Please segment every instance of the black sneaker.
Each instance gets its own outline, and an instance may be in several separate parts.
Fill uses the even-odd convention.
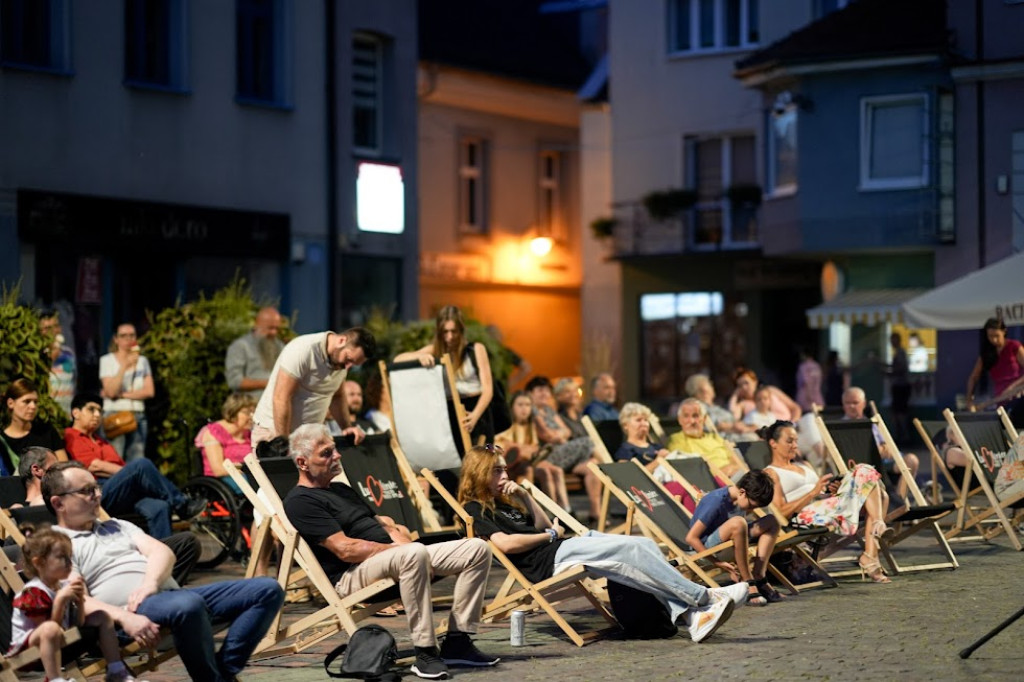
[[[416,655],[415,661],[411,667],[411,671],[420,678],[433,679],[447,679],[449,676],[447,666],[440,656],[437,647],[415,647]]]
[[[446,635],[441,646],[440,655],[446,664],[455,666],[478,667],[487,667],[496,665],[500,660],[500,658],[482,653],[475,646],[468,634],[464,633]]]
[[[176,510],[178,517],[183,521],[191,520],[204,512],[207,508],[208,500],[203,497],[194,497],[185,495],[185,501]]]

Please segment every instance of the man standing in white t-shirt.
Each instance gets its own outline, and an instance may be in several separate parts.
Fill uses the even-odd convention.
[[[351,421],[343,388],[348,369],[372,359],[376,349],[375,339],[367,329],[357,327],[338,333],[329,331],[299,336],[287,344],[275,364],[268,383],[254,413],[251,441],[253,446],[279,435],[288,436],[300,425],[309,423],[322,424],[329,413],[343,427],[342,435],[351,435],[359,442],[364,434],[358,426],[347,426]]]

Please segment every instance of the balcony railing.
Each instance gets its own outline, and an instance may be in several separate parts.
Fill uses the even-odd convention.
[[[654,220],[638,201],[616,206],[617,223],[614,229],[614,251],[616,256],[666,255],[724,250],[747,250],[760,248],[759,207],[754,204],[735,204],[726,200],[702,202],[668,220]]]

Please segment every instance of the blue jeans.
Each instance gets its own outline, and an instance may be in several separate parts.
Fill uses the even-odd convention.
[[[145,449],[148,431],[148,423],[144,411],[134,412],[137,424],[136,431],[108,440],[117,453],[126,461],[132,461],[145,457]],[[104,418],[113,413],[104,413]]]
[[[230,679],[243,669],[249,657],[267,630],[283,603],[284,593],[273,578],[262,577],[245,580],[224,581],[198,587],[160,592],[144,599],[136,611],[155,623],[169,627],[172,631],[176,647],[191,679],[213,682]],[[214,653],[212,621],[230,622],[229,629],[219,652]]]
[[[149,534],[155,538],[160,539],[171,535],[171,511],[185,503],[185,497],[168,479],[161,474],[150,460],[144,458],[130,461],[116,474],[106,479],[98,479],[103,495],[102,503],[107,512],[113,516],[134,512],[138,513],[146,519]]]
[[[669,564],[656,544],[650,538],[604,534],[591,530],[587,535],[568,539],[557,550],[555,560],[555,574],[579,564],[585,565],[589,570],[610,580],[650,593],[667,607],[673,622],[690,608],[708,605],[710,598],[708,589],[684,578],[681,573]]]

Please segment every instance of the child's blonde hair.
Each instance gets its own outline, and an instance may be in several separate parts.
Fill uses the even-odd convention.
[[[23,571],[31,578],[38,577],[38,571],[34,559],[44,559],[56,548],[63,548],[70,557],[72,550],[72,543],[70,538],[61,532],[49,529],[35,531],[27,538],[23,548],[24,564]]]

